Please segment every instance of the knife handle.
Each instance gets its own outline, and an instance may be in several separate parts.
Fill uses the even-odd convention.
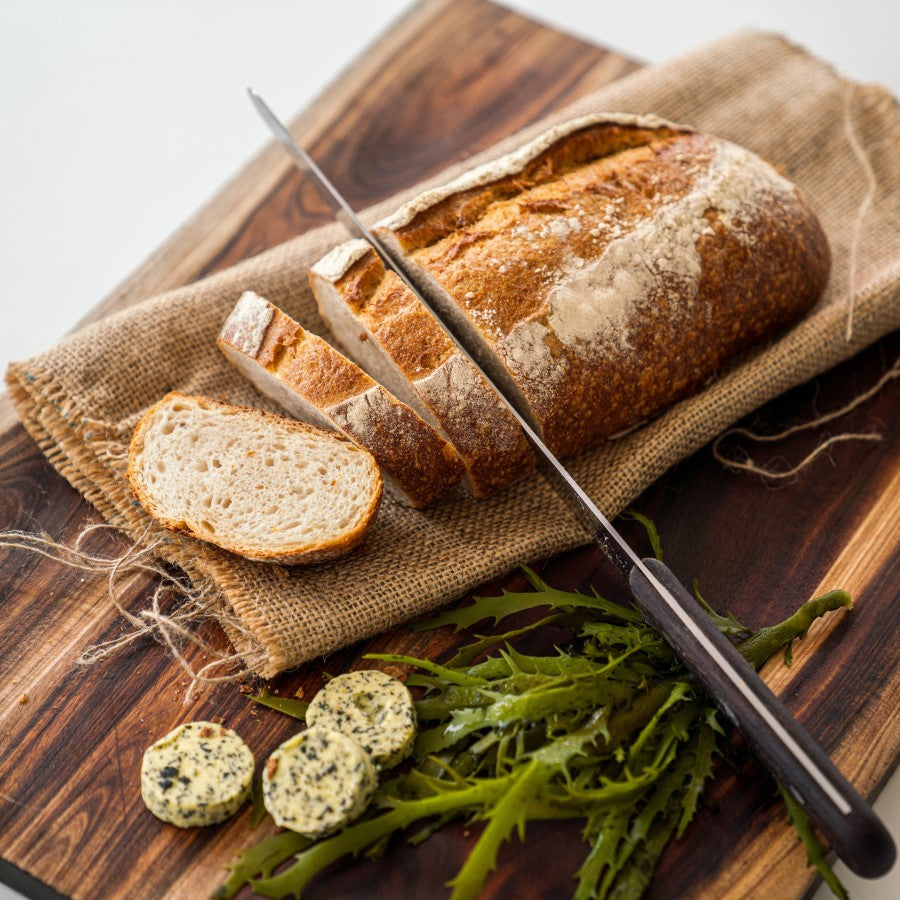
[[[634,567],[628,577],[632,593],[647,621],[663,635],[712,699],[734,723],[750,747],[771,772],[787,788],[849,868],[864,878],[876,878],[888,872],[897,855],[891,834],[863,798],[852,787],[806,730],[796,721],[726,637],[713,624],[700,605],[665,565],[653,557],[642,561],[647,570],[675,599],[681,609],[673,610],[638,565]]]

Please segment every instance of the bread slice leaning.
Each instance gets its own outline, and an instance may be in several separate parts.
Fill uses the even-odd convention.
[[[466,485],[475,497],[485,497],[531,471],[535,461],[521,427],[477,368],[458,350],[428,308],[389,270],[366,241],[354,240],[334,249],[310,270],[310,281],[322,318],[351,358],[414,409],[452,444],[466,467]]]
[[[147,411],[136,426],[129,448],[127,476],[136,497],[149,514],[166,528],[183,532],[251,560],[291,565],[323,562],[344,555],[358,545],[375,519],[382,494],[382,478],[373,457],[350,441],[284,417],[173,391]]]
[[[373,454],[395,496],[403,503],[420,509],[447,492],[462,479],[464,468],[452,446],[412,410],[316,334],[307,331],[265,299],[248,290],[242,296],[224,324],[217,342],[227,359],[263,393],[273,399],[291,415],[318,427],[336,429]]]

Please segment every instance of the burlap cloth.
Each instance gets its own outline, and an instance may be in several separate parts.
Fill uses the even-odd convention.
[[[248,668],[266,677],[440,607],[479,583],[519,564],[586,541],[581,525],[537,475],[484,502],[456,496],[422,513],[404,508],[387,498],[362,549],[331,565],[291,570],[248,562],[204,544],[156,529],[134,500],[123,474],[123,452],[141,412],[171,389],[225,397],[243,404],[272,407],[227,365],[214,344],[221,323],[245,288],[259,291],[312,330],[322,330],[307,283],[306,268],[345,236],[336,225],[310,232],[219,274],[157,297],[78,332],[38,357],[10,366],[7,379],[17,412],[54,467],[110,521],[136,540],[161,540],[156,553],[182,568],[204,592]],[[803,189],[829,235],[834,261],[830,286],[821,304],[793,330],[725,370],[706,389],[630,435],[572,460],[570,470],[604,511],[614,515],[673,464],[697,450],[727,426],[772,397],[838,363],[900,325],[900,116],[894,99],[881,87],[850,84],[824,63],[773,35],[743,32],[664,65],[644,69],[601,90],[465,165],[502,152],[552,123],[589,111],[655,113],[741,143],[778,166]],[[364,215],[370,221],[396,206],[397,198]],[[851,300],[853,311],[852,337],[846,335]],[[462,169],[461,165],[433,180],[435,184]]]

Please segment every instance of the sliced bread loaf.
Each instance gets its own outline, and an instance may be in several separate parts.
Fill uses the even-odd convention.
[[[374,520],[382,495],[382,480],[373,456],[331,431],[320,431],[289,418],[173,391],[148,410],[136,426],[129,448],[127,475],[136,496],[145,510],[165,527],[185,533],[252,560],[290,564],[318,563],[344,555],[360,542]]]
[[[720,139],[650,117],[598,114],[561,124],[518,150],[414,198],[374,229],[381,241],[404,258],[414,278],[445,319],[480,348],[479,363],[535,425],[549,448],[559,456],[569,455],[635,425],[703,386],[734,354],[786,327],[806,312],[821,295],[828,278],[830,254],[823,230],[797,188],[752,152]]]
[[[439,497],[461,480],[465,469],[452,446],[411,409],[317,335],[308,332],[266,300],[249,291],[242,296],[222,328],[217,344],[230,362],[262,392],[276,401],[291,415],[319,427],[337,429],[373,454],[397,498],[418,509]]]
[[[529,472],[535,461],[520,426],[475,366],[461,354],[425,305],[384,264],[368,243],[357,239],[337,248],[311,268],[310,282],[322,315],[335,337],[353,359],[442,433],[456,450],[466,468],[466,485],[474,496],[485,497]]]

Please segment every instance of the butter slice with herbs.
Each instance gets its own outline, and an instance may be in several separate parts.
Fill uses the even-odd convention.
[[[404,759],[411,752],[416,736],[416,718],[414,704],[408,688],[399,680],[379,670],[364,670],[345,673],[334,678],[312,699],[306,714],[307,725],[327,728],[341,733],[353,739],[370,755],[379,770],[389,769]]]
[[[141,770],[141,794],[147,808],[160,819],[182,828],[211,825],[224,821],[238,810],[249,797],[254,767],[254,758],[248,747],[235,732],[215,723],[200,721],[181,725],[149,747],[144,753]]]
[[[377,786],[377,773],[369,756],[357,743],[341,734],[321,728],[315,727],[301,732],[279,746],[269,758],[263,772],[263,795],[266,808],[278,825],[311,837],[325,836],[352,822],[365,810]]]

